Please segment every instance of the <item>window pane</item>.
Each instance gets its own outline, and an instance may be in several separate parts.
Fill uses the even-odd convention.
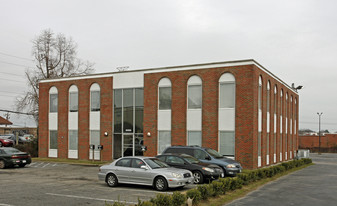
[[[224,155],[235,156],[235,136],[234,131],[220,131],[220,154]]]
[[[50,113],[54,113],[58,112],[58,94],[50,94]]]
[[[258,156],[261,156],[261,132],[259,132],[258,135]]]
[[[188,86],[188,109],[198,109],[202,107],[202,86],[200,85],[191,85],[193,86]]]
[[[267,155],[269,155],[269,148],[270,136],[268,132],[266,137],[267,143],[266,142],[267,146],[266,144],[267,150],[266,148],[267,152],[266,150]]]
[[[69,108],[70,112],[77,112],[78,110],[78,93],[76,92],[71,92],[69,95]]]
[[[78,150],[78,130],[69,130],[69,150]]]
[[[159,87],[159,110],[167,110],[171,109],[171,98],[172,96],[171,91],[171,87]]]
[[[100,131],[98,130],[90,130],[90,144],[96,145],[95,146],[95,150],[99,151],[97,147],[99,144],[100,146]]]
[[[188,145],[195,145],[202,146],[202,132],[200,131],[189,131],[188,134]]]
[[[120,157],[122,157],[121,148],[122,150],[122,135],[120,134],[115,134],[114,137],[114,159],[116,159]]]
[[[158,134],[159,132],[158,148],[158,154],[161,154],[167,147],[171,146],[171,131],[159,131]]]
[[[262,85],[259,85],[258,90],[258,109],[261,110],[262,110]]]
[[[123,92],[123,119],[124,117],[123,128],[124,132],[128,132],[129,133],[133,132],[133,89],[124,89]]]
[[[135,133],[143,133],[143,89],[141,89],[137,88],[136,90],[135,88]]]
[[[58,132],[55,130],[50,130],[50,140],[49,144],[50,144],[49,148],[52,149],[58,149],[58,145],[57,140]]]
[[[116,90],[114,90],[114,133],[122,133],[122,90],[120,89]]]
[[[100,91],[91,91],[91,111],[100,111]]]
[[[235,83],[224,83],[220,84],[220,108],[234,108],[235,106]]]

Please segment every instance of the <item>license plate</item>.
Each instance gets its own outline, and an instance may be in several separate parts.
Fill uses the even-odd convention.
[[[22,160],[22,163],[26,163],[26,160]]]

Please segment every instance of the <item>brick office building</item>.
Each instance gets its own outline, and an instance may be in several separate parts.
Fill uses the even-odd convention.
[[[254,60],[235,61],[160,68],[88,75],[84,76],[44,80],[40,81],[39,118],[39,157],[46,157],[82,159],[93,159],[111,160],[122,156],[137,155],[153,156],[162,152],[169,145],[199,145],[212,148],[224,155],[233,157],[237,160],[246,168],[257,168],[292,159],[298,147],[298,93]],[[147,150],[144,154],[139,148],[143,145],[147,146]],[[89,144],[96,145],[95,150],[89,150]],[[103,145],[103,150],[98,150],[97,145]]]

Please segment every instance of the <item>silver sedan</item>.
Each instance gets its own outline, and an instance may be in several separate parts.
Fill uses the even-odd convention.
[[[153,157],[122,157],[108,165],[101,166],[99,170],[98,176],[99,180],[105,181],[108,186],[112,187],[117,186],[118,183],[134,184],[145,185],[153,186],[156,190],[163,191],[169,188],[183,187],[187,184],[193,183],[194,179],[192,174],[190,171],[183,169],[179,169],[168,166],[165,162]]]

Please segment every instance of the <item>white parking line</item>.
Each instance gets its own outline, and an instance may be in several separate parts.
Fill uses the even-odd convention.
[[[52,165],[53,167],[57,165],[56,163]]]
[[[118,202],[118,200],[104,199],[98,198],[86,197],[82,196],[68,195],[59,194],[51,193],[44,193],[48,195],[58,196],[65,197],[74,198],[87,199],[94,200],[103,201],[114,202]],[[127,204],[138,204],[138,202],[133,202],[119,201]]]
[[[43,168],[49,165],[51,163],[48,163],[46,164],[41,168]]]
[[[6,204],[0,203],[0,206],[14,206],[12,205]]]

